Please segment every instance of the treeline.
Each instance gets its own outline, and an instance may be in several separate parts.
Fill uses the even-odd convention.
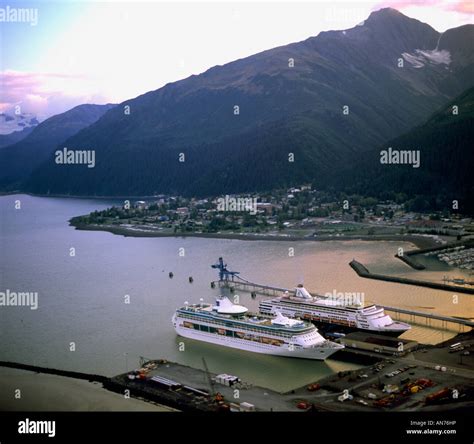
[[[432,117],[423,125],[371,152],[364,154],[359,162],[342,174],[339,188],[349,193],[356,193],[383,199],[392,199],[398,195],[404,197],[406,209],[417,212],[453,210],[466,214],[474,214],[474,180],[472,170],[474,163],[474,88],[471,88]],[[420,165],[417,169],[410,165],[380,164],[380,151],[389,148],[400,150],[420,150]],[[458,114],[453,113],[454,106],[458,107]]]
[[[88,168],[83,165],[58,165],[51,161],[33,173],[22,188],[35,193],[52,193],[78,195],[149,195],[161,193],[199,197],[269,190],[294,186],[303,183],[312,183],[313,188],[404,203],[409,211],[427,211],[458,210],[464,214],[474,214],[472,165],[474,161],[474,88],[472,88],[433,116],[424,124],[382,146],[362,154],[345,143],[321,119],[310,120],[311,115],[260,126],[238,137],[231,137],[217,142],[184,149],[157,150],[160,140],[144,139],[140,153],[133,152],[131,142],[116,139],[116,150],[97,151],[95,168]],[[420,166],[380,164],[380,152],[389,147],[398,150],[420,150]],[[178,162],[180,152],[184,153],[184,162]],[[452,113],[454,104],[458,107],[458,115]]]

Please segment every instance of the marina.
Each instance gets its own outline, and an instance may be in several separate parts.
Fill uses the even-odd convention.
[[[473,259],[472,248],[474,244],[473,240],[469,238],[465,240],[452,242],[448,245],[444,244],[445,245],[406,251],[401,254],[394,255],[394,257],[403,261],[411,267],[415,269],[422,270],[426,268],[423,264],[416,261],[416,256],[435,257],[444,262],[448,263],[453,255],[453,260],[460,259],[460,260],[457,264],[461,268],[470,269],[469,264],[471,264]],[[449,265],[455,265],[454,261],[453,263]]]

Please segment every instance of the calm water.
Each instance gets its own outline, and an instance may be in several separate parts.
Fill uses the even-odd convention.
[[[415,277],[417,273],[393,257],[399,246],[410,248],[410,244],[391,242],[275,242],[180,238],[127,238],[104,232],[78,231],[68,225],[68,218],[110,206],[110,201],[30,197],[22,195],[0,197],[0,240],[1,254],[0,269],[1,291],[37,291],[39,295],[39,310],[20,307],[0,307],[0,359],[112,375],[137,367],[139,355],[150,358],[165,358],[197,367],[202,367],[201,357],[205,357],[211,371],[233,373],[252,383],[282,390],[287,390],[334,372],[356,366],[332,360],[321,362],[288,359],[261,355],[185,340],[185,352],[178,351],[178,341],[170,321],[175,308],[185,301],[196,302],[201,298],[211,301],[220,291],[210,289],[209,283],[217,277],[210,265],[222,255],[232,268],[253,281],[288,287],[303,282],[311,291],[324,292],[335,290],[364,292],[366,300],[458,316],[474,316],[473,296],[459,295],[458,303],[454,304],[449,293],[434,290],[368,280],[359,278],[347,264],[353,257],[367,265],[371,271],[398,274],[408,272]],[[417,340],[438,341],[454,334],[420,326],[409,334]],[[255,308],[257,302],[242,293],[241,302]],[[432,272],[432,277],[441,279],[446,270]],[[69,342],[76,342],[76,352],[69,351]],[[13,208],[16,199],[21,200],[21,210]],[[124,304],[124,296],[130,295],[131,304]],[[75,249],[75,257],[70,257],[70,247]],[[179,257],[180,248],[184,248],[185,257]],[[289,257],[289,248],[294,248],[294,257]],[[173,271],[175,277],[169,280],[168,271]],[[188,282],[188,276],[194,276],[194,284]]]

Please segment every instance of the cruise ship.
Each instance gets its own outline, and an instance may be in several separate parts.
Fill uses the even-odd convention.
[[[324,360],[345,346],[327,340],[319,334],[317,328],[310,322],[290,318],[278,313],[269,316],[249,313],[246,307],[232,303],[227,297],[219,297],[214,305],[202,303],[193,305],[187,304],[176,311],[172,319],[173,325],[178,335],[188,338],[252,352],[289,357]]]
[[[359,330],[388,335],[397,337],[411,328],[409,324],[401,322],[395,322],[389,315],[385,313],[383,308],[372,304],[365,306],[361,304],[347,305],[340,301],[320,296],[314,297],[300,284],[293,294],[288,293],[280,297],[260,302],[259,309],[262,314],[270,315],[277,312],[290,317],[312,321],[326,330],[330,329],[340,332]]]

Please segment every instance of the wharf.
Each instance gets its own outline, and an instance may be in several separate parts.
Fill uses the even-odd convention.
[[[227,404],[235,404],[236,407],[242,403],[248,403],[253,405],[257,411],[294,411],[298,410],[291,397],[284,396],[277,392],[269,389],[240,382],[230,386],[217,383],[215,374],[208,374],[203,370],[164,360],[155,360],[146,362],[142,368],[149,369],[145,375],[145,379],[129,379],[127,374],[121,374],[110,379],[103,387],[116,392],[123,393],[129,389],[130,396],[139,397],[165,404],[183,411],[219,411],[219,404],[215,402],[215,396],[218,392]],[[171,386],[154,381],[153,377],[163,378]],[[213,382],[213,395],[210,394],[211,390],[209,382],[209,376]]]
[[[412,322],[417,318],[423,319],[426,325],[431,325],[432,320],[440,321],[440,328],[448,329],[448,324],[454,324],[461,328],[466,327],[470,328],[474,327],[474,321],[465,318],[437,315],[437,314],[408,309],[404,309],[392,306],[388,306],[376,304],[386,310],[397,314],[399,319],[403,315],[409,316]],[[236,276],[235,279],[225,279],[211,282],[211,287],[220,286],[218,287],[228,288],[233,292],[239,290],[257,294],[275,297],[283,296],[287,292],[291,292],[291,289],[270,286],[251,282]],[[372,278],[386,280],[384,276],[371,274],[364,266],[356,261],[352,261],[351,265],[359,275]],[[404,278],[389,277],[396,282],[399,280],[412,281]],[[433,286],[440,286],[444,288],[453,286],[433,283]],[[474,289],[463,289],[467,292],[474,292]]]
[[[355,370],[343,371],[283,393],[266,388],[252,385],[240,381],[231,386],[216,383],[217,375],[166,360],[154,360],[141,363],[146,372],[141,379],[130,380],[127,374],[117,375],[104,384],[105,388],[123,394],[128,390],[129,395],[160,403],[183,411],[208,412],[224,410],[245,411],[241,406],[252,406],[252,411],[284,411],[288,412],[321,411],[377,411],[383,410],[401,411],[405,410],[418,411],[472,408],[474,404],[474,373],[470,356],[460,363],[459,357],[449,353],[449,345],[457,339],[453,339],[447,344],[417,351],[401,356],[380,356],[369,366]],[[435,404],[427,403],[426,397],[446,388],[460,395],[445,399]],[[409,394],[406,388],[416,385],[428,381],[428,387],[419,389]],[[463,336],[463,342],[467,348],[474,344],[473,333]],[[438,362],[447,362],[441,371]],[[397,391],[395,395],[386,392],[390,389]]]

